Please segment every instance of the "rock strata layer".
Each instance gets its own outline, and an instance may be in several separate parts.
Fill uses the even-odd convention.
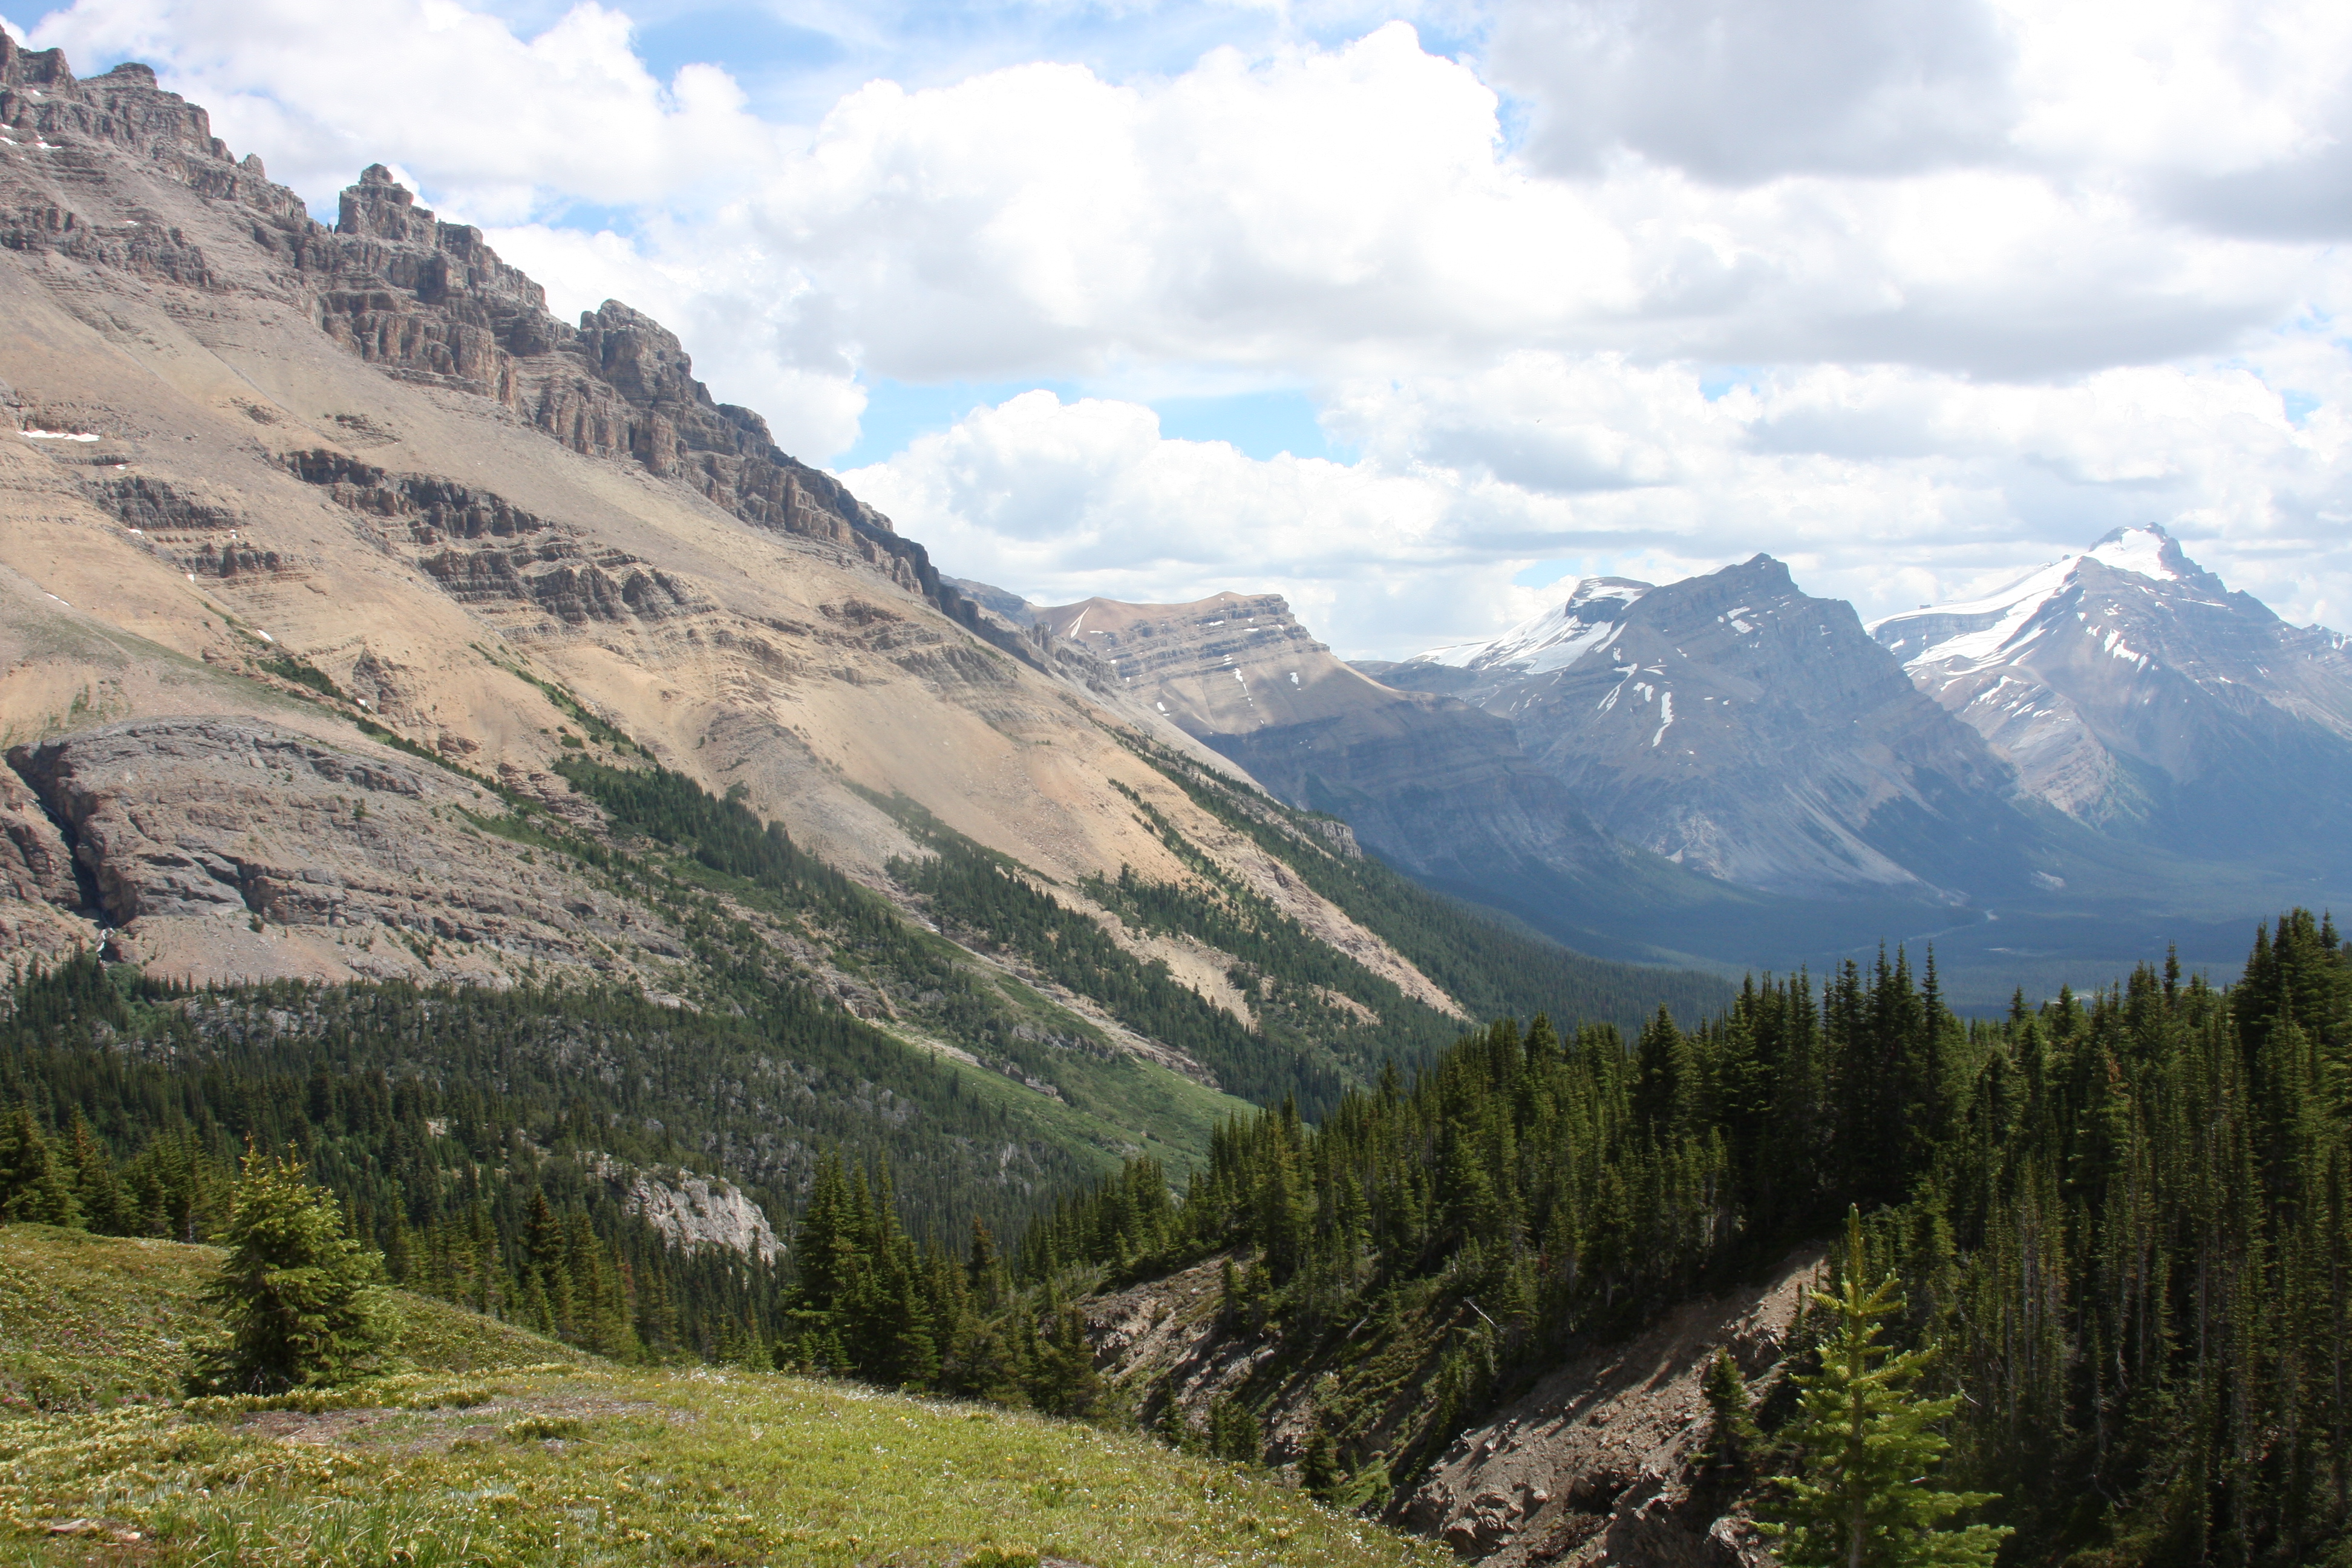
[[[40,868],[37,889],[52,904],[74,896],[76,885],[54,862],[65,847],[119,952],[202,973],[207,952],[242,952],[252,973],[415,973],[438,954],[454,972],[508,969],[541,959],[611,968],[614,946],[681,949],[634,910],[553,868],[523,862],[509,842],[470,828],[464,813],[497,813],[493,797],[425,764],[337,750],[305,735],[240,720],[187,719],[123,722],[9,752],[10,776],[46,810],[37,820],[0,794],[9,842],[21,866]]]

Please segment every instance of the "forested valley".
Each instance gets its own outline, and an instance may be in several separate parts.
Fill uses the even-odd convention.
[[[934,824],[934,858],[898,868],[961,941],[1009,948],[1118,1016],[1157,1020],[1267,1102],[1216,1125],[1197,1167],[1091,1151],[1012,1077],[926,1053],[730,953],[743,933],[711,926],[705,962],[722,1007],[678,1008],[626,990],[281,984],[184,990],[86,955],[16,973],[0,1028],[0,1200],[6,1218],[194,1241],[218,1235],[243,1152],[298,1154],[397,1283],[622,1359],[697,1358],[806,1370],[1154,1429],[1174,1445],[1245,1461],[1297,1461],[1270,1433],[1297,1388],[1313,1388],[1303,1482],[1334,1503],[1396,1507],[1460,1428],[1585,1347],[1608,1342],[1861,1216],[1868,1272],[1901,1280],[1900,1343],[1937,1347],[1930,1384],[1958,1397],[1947,1481],[1989,1494],[2011,1562],[2306,1563],[2344,1552],[2352,1502],[2345,1338],[2352,1329],[2352,957],[2331,921],[2295,910],[2263,930],[2232,987],[2150,963],[2113,989],[1963,1020],[1941,996],[1931,955],[1748,981],[1723,1009],[1659,1010],[1634,1033],[1565,1005],[1462,1031],[1446,1047],[1386,983],[1302,942],[1240,889],[1104,880],[1090,895],[1129,921],[1213,930],[1252,963],[1265,1026],[1244,1031]],[[740,806],[664,777],[579,766],[573,778],[635,835],[612,850],[512,827],[648,880],[685,874],[855,930],[870,965],[932,974],[1021,1049],[1017,1009]],[[1084,1310],[1091,1294],[1205,1263],[1221,1269],[1218,1331],[1255,1357],[1248,1381],[1202,1410],[1097,1354]],[[635,1182],[699,1174],[738,1182],[783,1233],[778,1255],[683,1245],[646,1216]],[[1757,1407],[1758,1432],[1717,1479],[1727,1508],[1799,1464],[1785,1382]],[[1479,977],[1502,1013],[1532,989],[1488,969]],[[1411,944],[1414,904],[1361,896]],[[1326,880],[1378,874],[1334,856],[1313,865]],[[1315,1006],[1351,1021],[1318,1037]]]

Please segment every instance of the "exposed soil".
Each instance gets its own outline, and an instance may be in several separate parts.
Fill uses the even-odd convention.
[[[1729,1348],[1751,1384],[1773,1379],[1805,1291],[1815,1285],[1824,1253],[1810,1247],[1787,1257],[1763,1283],[1685,1304],[1634,1340],[1589,1354],[1552,1373],[1489,1422],[1463,1432],[1402,1510],[1402,1523],[1447,1542],[1462,1555],[1496,1568],[1538,1564],[1623,1564],[1637,1568],[1745,1568],[1769,1561],[1744,1518],[1718,1516],[1706,1500],[1693,1498],[1691,1465],[1708,1426],[1700,1382],[1717,1345]]]

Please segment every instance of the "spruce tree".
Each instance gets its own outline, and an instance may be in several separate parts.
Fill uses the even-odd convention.
[[[2009,1529],[1981,1524],[1948,1528],[1952,1516],[1994,1500],[1990,1494],[1940,1491],[1927,1479],[1949,1444],[1935,1428],[1958,1408],[1959,1397],[1926,1398],[1914,1388],[1934,1355],[1933,1346],[1898,1353],[1878,1342],[1885,1320],[1904,1310],[1897,1278],[1891,1273],[1869,1290],[1863,1286],[1865,1259],[1859,1208],[1849,1208],[1846,1265],[1838,1292],[1812,1292],[1812,1302],[1832,1315],[1819,1373],[1797,1377],[1801,1407],[1789,1432],[1802,1455],[1804,1475],[1783,1479],[1781,1517],[1764,1523],[1780,1540],[1778,1554],[1785,1568],[1990,1568]]]
[[[1208,1437],[1210,1451],[1214,1457],[1237,1463],[1255,1464],[1261,1458],[1264,1446],[1263,1432],[1259,1420],[1237,1397],[1230,1394],[1218,1396],[1209,1407]]]
[[[1351,1479],[1339,1461],[1337,1444],[1319,1411],[1313,1418],[1299,1460],[1300,1489],[1321,1503],[1336,1506],[1341,1500]]]
[[[28,1107],[19,1106],[0,1117],[0,1222],[28,1222],[76,1227],[80,1222],[80,1210],[74,1195],[71,1173],[55,1154]]]
[[[1749,1409],[1748,1385],[1727,1347],[1718,1347],[1703,1380],[1702,1393],[1710,1409],[1711,1422],[1703,1458],[1707,1466],[1719,1471],[1738,1471],[1750,1462],[1759,1435]]]
[[[292,1386],[337,1383],[361,1373],[380,1357],[397,1328],[378,1285],[382,1259],[352,1238],[331,1194],[309,1184],[299,1162],[249,1153],[236,1192],[225,1237],[228,1253],[205,1294],[227,1317],[230,1339],[203,1357],[201,1381],[216,1390],[267,1393]]]
[[[133,1226],[111,1158],[78,1108],[66,1138],[65,1162],[69,1168],[83,1223],[98,1233],[110,1235],[127,1234]]]

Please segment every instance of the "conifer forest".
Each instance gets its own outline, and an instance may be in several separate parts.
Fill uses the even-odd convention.
[[[1098,1182],[1045,1152],[1023,1182],[983,1180],[1004,1134],[997,1111],[939,1081],[918,1096],[922,1139],[825,1109],[873,1091],[866,1042],[822,1012],[759,1026],[660,1009],[627,996],[283,986],[182,994],[84,958],[16,975],[0,1049],[0,1184],[9,1218],[190,1240],[217,1236],[241,1151],[299,1154],[398,1282],[620,1358],[697,1357],[791,1367],[1155,1428],[1178,1446],[1255,1459],[1264,1437],[1253,1397],[1305,1375],[1318,1387],[1310,1483],[1344,1503],[1402,1497],[1456,1428],[1566,1356],[1838,1231],[1852,1213],[1867,1279],[1899,1279],[1887,1341],[1923,1357],[1922,1388],[1949,1403],[1942,1483],[1984,1498],[1972,1518],[2009,1530],[2003,1563],[2302,1564],[2342,1555],[2352,1518],[2352,958],[2332,921],[2295,910],[2258,933],[2241,981],[2221,989],[2167,961],[2111,989],[1970,1021],[1946,1005],[1931,959],[1897,952],[1827,974],[1754,977],[1720,1016],[1681,1024],[1662,1008],[1630,1043],[1613,1024],[1496,1019],[1412,1068],[1393,1060],[1309,1121],[1295,1097],[1221,1125],[1189,1179],[1144,1156]],[[1086,1292],[1220,1259],[1223,1327],[1266,1352],[1251,1384],[1199,1419],[1150,1387],[1118,1389],[1096,1368],[1076,1302]],[[632,1208],[616,1171],[671,1166],[730,1175],[789,1230],[775,1259],[676,1246]],[[1711,1386],[1725,1487],[1759,1489],[1790,1463],[1798,1405],[1785,1392],[1762,1400],[1750,1427]],[[758,1079],[762,1030],[790,1031],[803,1080],[749,1101],[719,1089]],[[752,1124],[782,1106],[789,1139]]]

